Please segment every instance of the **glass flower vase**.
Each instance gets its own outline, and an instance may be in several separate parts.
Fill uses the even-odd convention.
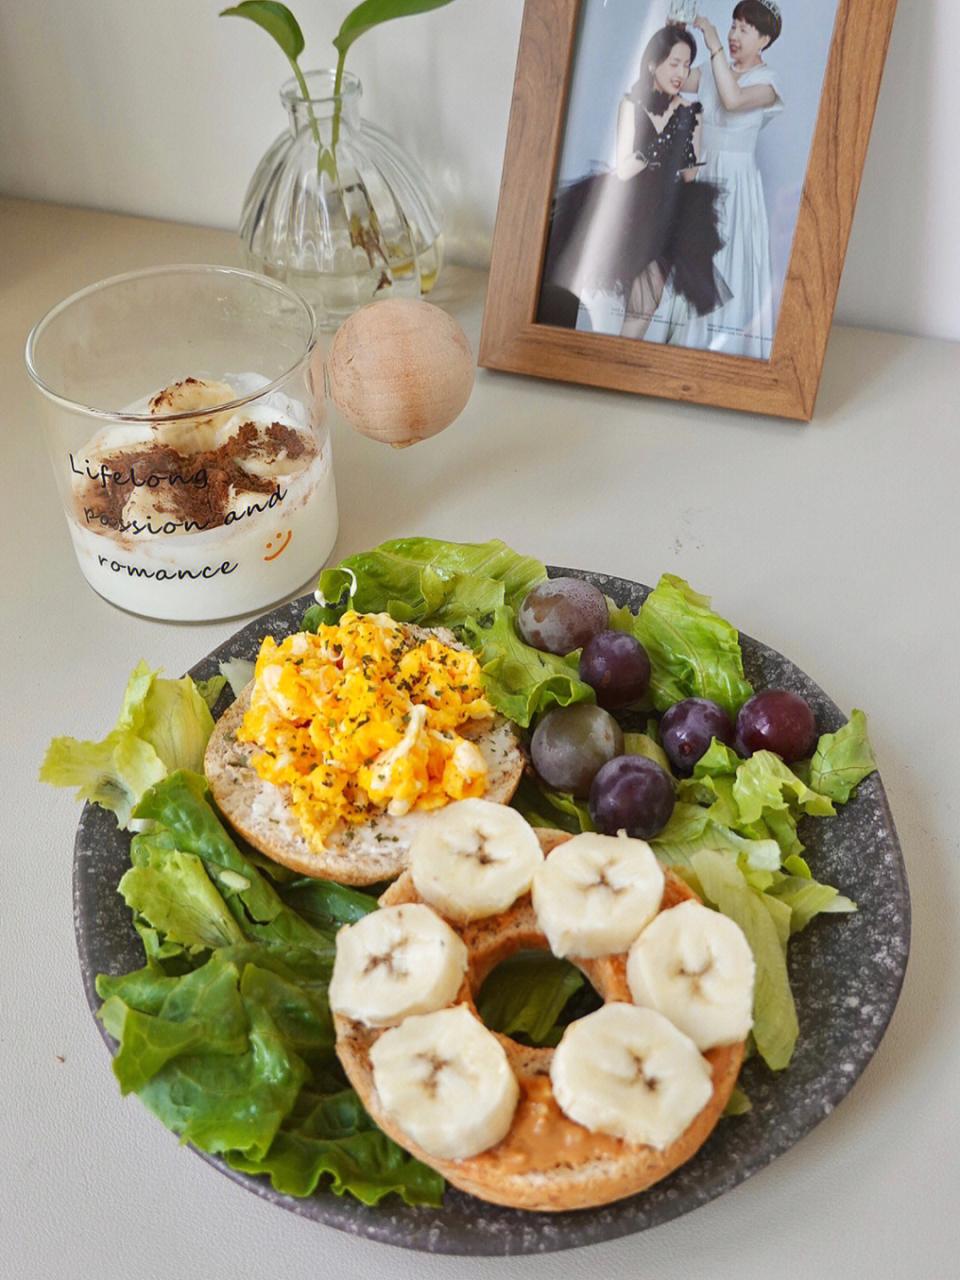
[[[365,302],[392,296],[424,297],[433,288],[442,264],[441,214],[425,177],[417,165],[388,134],[360,117],[361,82],[347,72],[336,94],[332,70],[306,73],[307,95],[294,79],[283,86],[280,97],[289,115],[289,129],[270,146],[253,175],[245,197],[240,229],[248,266],[297,289],[312,304],[319,326],[333,329]]]

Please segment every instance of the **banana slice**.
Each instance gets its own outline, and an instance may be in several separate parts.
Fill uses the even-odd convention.
[[[226,382],[189,377],[168,386],[154,396],[149,403],[149,413],[156,416],[198,411],[198,416],[165,423],[159,426],[156,435],[159,441],[184,455],[216,448],[218,429],[231,415],[223,413],[200,413],[237,399],[236,391]]]
[[[467,967],[467,950],[461,939],[432,909],[420,903],[381,908],[337,932],[336,957],[329,989],[330,1009],[372,1027],[391,1025],[413,1014],[423,1014],[443,1007],[455,999]]]
[[[425,1015],[412,1017],[380,1036],[370,1050],[374,1084],[386,1114],[426,1153],[436,1158],[459,1159],[473,1156],[501,1142],[510,1128],[519,1097],[519,1086],[501,1043],[462,1004]]]
[[[277,480],[297,475],[313,462],[317,452],[316,442],[309,428],[296,422],[291,416],[279,413],[268,405],[247,408],[234,414],[216,430],[215,447],[221,447],[228,444],[243,431],[248,438],[246,446],[237,456],[237,463],[242,470],[252,477]]]
[[[177,511],[176,496],[169,486],[159,485],[153,488],[145,485],[133,489],[122,509],[122,520],[131,527],[128,531],[135,536],[147,538],[171,531],[163,527],[172,521],[175,533],[182,531],[182,521]]]
[[[535,874],[533,884],[533,905],[540,925],[555,955],[591,958],[624,952],[657,912],[663,895],[664,873],[648,843],[622,834],[615,837],[593,834],[580,834],[554,850]]]
[[[734,921],[692,900],[660,913],[637,938],[629,952],[627,967],[628,984],[634,1003],[657,1010],[694,1041],[700,1050],[741,1042],[751,1030],[755,961],[743,932]]]
[[[554,1054],[550,1073],[556,1102],[569,1118],[589,1129],[662,1150],[676,1140],[708,1102],[713,1094],[710,1067],[692,1041],[658,1012],[622,1003],[611,1003],[568,1026]]]
[[[465,923],[507,910],[519,897],[529,891],[534,874],[543,862],[543,853],[535,833],[518,812],[502,804],[472,798],[450,804],[433,814],[417,835],[411,847],[410,868],[418,894],[450,919]]]

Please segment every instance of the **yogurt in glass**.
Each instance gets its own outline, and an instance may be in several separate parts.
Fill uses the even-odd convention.
[[[260,276],[222,268],[181,267],[115,278],[71,298],[42,320],[28,340],[27,366],[50,405],[47,434],[77,560],[89,584],[113,604],[148,617],[199,621],[258,610],[306,585],[330,555],[339,524],[331,452],[322,399],[314,396],[307,366],[313,343],[313,315],[294,293]],[[157,386],[157,373],[175,371]]]

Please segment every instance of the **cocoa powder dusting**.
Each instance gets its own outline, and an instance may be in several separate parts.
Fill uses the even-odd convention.
[[[123,530],[123,508],[133,493],[147,487],[158,516],[150,522],[155,525],[168,521],[189,527],[190,531],[214,528],[224,523],[233,497],[249,494],[253,502],[277,489],[278,476],[256,476],[242,467],[242,461],[255,458],[268,463],[281,458],[300,464],[289,469],[300,472],[317,451],[312,441],[304,434],[278,421],[264,428],[247,421],[217,449],[185,454],[160,443],[117,452],[96,462],[96,477],[84,476],[77,489],[77,503],[81,522],[100,531]]]

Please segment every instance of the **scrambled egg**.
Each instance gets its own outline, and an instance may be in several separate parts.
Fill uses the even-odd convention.
[[[277,645],[271,636],[264,639],[256,665],[254,691],[237,737],[260,748],[251,763],[262,780],[291,787],[293,808],[307,840],[321,850],[325,836],[339,823],[361,823],[382,810],[394,815],[438,808],[453,800],[484,795],[488,769],[479,749],[456,731],[468,722],[489,718],[494,711],[483,695],[479,664],[472,653],[455,649],[429,634],[416,635],[384,614],[362,615],[348,611],[337,625],[321,627],[317,634],[297,633]]]

